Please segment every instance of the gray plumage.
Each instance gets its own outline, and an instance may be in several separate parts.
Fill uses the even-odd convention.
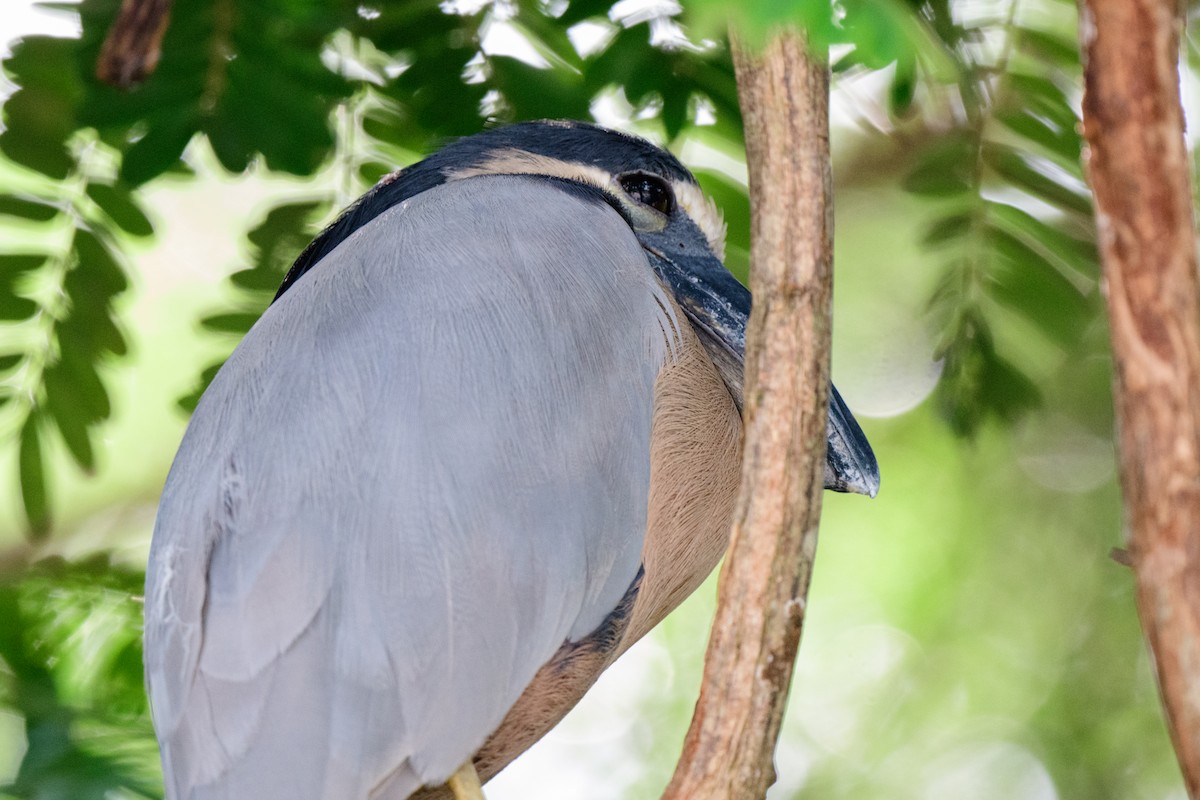
[[[147,578],[146,637],[147,675],[171,799],[190,800],[297,798],[403,798],[423,783],[440,783],[481,745],[540,667],[564,642],[585,636],[603,621],[637,576],[645,528],[654,381],[671,352],[677,320],[632,230],[615,210],[532,176],[480,176],[445,184],[407,199],[356,231],[268,310],[222,369],[197,409],[164,489]]]
[[[378,183],[299,254],[269,309],[226,363],[200,402],[164,488],[147,575],[145,670],[170,800],[392,800],[442,798],[449,775],[487,780],[561,719],[607,665],[700,585],[725,548],[737,493],[745,332],[751,296],[721,263],[725,226],[690,174],[672,155],[643,140],[583,123],[543,120],[494,129],[463,139]],[[874,453],[832,386],[826,488],[874,495],[880,485]]]

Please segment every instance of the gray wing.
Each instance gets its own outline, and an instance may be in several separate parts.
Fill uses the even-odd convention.
[[[676,320],[630,229],[614,210],[535,178],[492,176],[454,182],[404,201],[354,234],[268,310],[222,369],[197,409],[163,491],[147,575],[146,670],[170,798],[401,798],[421,783],[442,781],[481,744],[556,648],[595,629],[635,579],[645,530],[654,380],[669,351]]]

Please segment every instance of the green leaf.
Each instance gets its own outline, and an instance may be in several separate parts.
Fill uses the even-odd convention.
[[[251,155],[244,140],[243,134],[233,120],[226,116],[221,116],[208,122],[204,131],[215,155],[225,170],[233,174],[241,174],[249,167]]]
[[[118,356],[126,355],[127,346],[124,336],[111,316],[111,309],[107,303],[86,302],[88,298],[83,294],[85,302],[76,302],[72,306],[70,315],[56,327],[61,350],[68,352],[68,358],[72,353],[88,354],[88,358],[94,358],[106,352]],[[78,269],[69,273],[68,278],[77,273]],[[71,296],[78,297],[78,290]]]
[[[612,4],[611,0],[572,0],[559,18],[560,24],[570,26],[587,19],[599,17],[607,18]]]
[[[243,39],[241,56],[226,65],[227,84],[209,135],[227,139],[217,153],[225,166],[247,163],[259,152],[269,168],[299,175],[311,175],[331,153],[334,143],[328,119],[334,102],[313,91],[310,80],[319,80],[318,74],[304,80],[288,72],[277,60],[286,57],[286,51],[271,49],[258,55],[244,52],[250,41]],[[319,75],[330,76],[317,60]]]
[[[517,118],[587,118],[590,113],[587,93],[581,91],[582,79],[580,75],[563,70],[541,69],[507,56],[492,56],[487,60],[491,76],[490,83],[503,94]]]
[[[53,219],[59,213],[59,209],[56,205],[39,200],[26,198],[8,194],[0,195],[0,215],[13,216],[36,222],[45,222]]]
[[[270,288],[272,292],[277,289],[287,271],[311,240],[313,223],[328,210],[329,204],[324,201],[302,201],[275,206],[265,216],[246,236],[253,248],[254,269],[264,273],[261,279],[264,285],[274,283]]]
[[[994,353],[990,353],[985,365],[985,371],[983,383],[988,389],[988,406],[997,416],[1008,422],[1012,422],[1039,406],[1042,401],[1041,393],[1035,384],[1015,366],[1005,359]]]
[[[35,253],[25,253],[23,254],[0,254],[0,286],[11,288],[21,277],[42,267],[48,259],[47,255]]]
[[[950,215],[936,221],[928,227],[922,238],[922,243],[929,248],[959,239],[966,235],[970,231],[974,218],[972,214],[963,212]]]
[[[685,90],[680,91],[677,87],[664,88],[661,114],[664,128],[668,140],[676,139],[688,123],[689,117],[689,105],[690,93]]]
[[[278,289],[281,283],[280,275],[276,271],[254,267],[237,271],[230,276],[230,282],[239,289],[251,292],[269,292],[273,295]]]
[[[928,313],[940,330],[940,339],[936,349],[935,358],[940,358],[952,347],[961,326],[958,322],[963,301],[963,285],[962,276],[969,267],[965,259],[958,257],[948,263],[937,280],[933,291],[927,304]]]
[[[80,401],[78,387],[69,380],[65,370],[53,367],[46,370],[43,376],[43,381],[46,391],[46,410],[53,419],[70,453],[80,467],[89,473],[95,469],[95,458],[88,430],[87,419],[78,408]]]
[[[1093,285],[1099,273],[1099,257],[1094,242],[1077,238],[1018,208],[1002,203],[988,202],[986,213],[1003,227],[1016,235],[1023,237],[1048,255],[1064,273],[1074,273],[1084,278]]]
[[[889,88],[888,98],[890,111],[893,116],[900,117],[907,116],[911,110],[914,100],[918,83],[917,79],[915,59],[906,57],[898,60],[894,76]]]
[[[40,305],[33,300],[20,296],[8,291],[2,291],[0,295],[0,320],[7,321],[18,321],[31,318],[41,310]]]
[[[201,326],[210,331],[225,333],[246,334],[261,315],[260,314],[245,312],[233,312],[208,316],[201,320]]]
[[[43,451],[39,435],[40,413],[34,412],[27,417],[20,434],[19,453],[19,470],[21,491],[26,517],[29,523],[31,536],[36,539],[44,538],[50,527],[50,518],[47,486],[43,460]]]
[[[77,305],[82,301],[90,301],[94,306],[97,295],[107,298],[123,292],[128,286],[128,281],[123,271],[105,243],[93,233],[83,228],[77,228],[72,245],[78,257],[78,265],[68,275],[64,283],[64,289]]]
[[[138,187],[168,170],[178,162],[196,130],[196,119],[190,113],[154,120],[145,134],[128,148],[123,155],[119,172],[120,180],[128,186]]]
[[[912,61],[926,43],[917,35],[913,12],[902,3],[885,0],[843,0],[845,16],[841,26],[856,49],[856,54],[868,68],[880,69],[896,61]],[[814,22],[812,14],[824,4],[817,3],[800,3],[801,7],[812,6],[814,10],[806,14],[805,23]],[[828,37],[835,41],[842,38],[832,30],[822,30],[817,39]],[[830,25],[830,21],[819,18],[820,29]]]
[[[1057,84],[1045,76],[1020,73],[1009,73],[1006,78],[1013,95],[1013,109],[1028,108],[1050,121],[1056,129],[1067,131],[1077,131],[1079,119],[1073,106],[1064,92]]]
[[[107,352],[115,356],[127,355],[128,347],[126,340],[115,320],[110,315],[110,308],[97,309],[95,314],[88,317],[86,321],[86,329],[80,332],[85,333],[98,353]],[[77,308],[70,321],[74,320],[80,316]],[[60,339],[65,333],[65,329],[60,334]]]
[[[972,175],[960,165],[926,163],[911,172],[903,180],[902,187],[907,191],[917,195],[933,197],[950,197],[967,193],[972,187]]]
[[[46,369],[43,379],[49,391],[52,383],[57,393],[56,400],[62,401],[55,405],[56,409],[68,409],[86,424],[90,425],[108,418],[111,412],[111,403],[102,380],[99,376],[94,358],[98,353],[95,349],[86,345],[81,346],[75,337],[66,335],[70,330],[60,331],[60,361]]]
[[[1032,74],[1025,72],[1011,71],[1004,77],[1010,86],[1025,103],[1034,100],[1050,101],[1057,105],[1066,103],[1065,96],[1054,81],[1044,75]]]
[[[976,183],[975,172],[977,155],[974,144],[970,137],[963,135],[952,135],[938,141],[923,154],[915,167],[903,180],[903,189],[921,196],[946,197],[963,194],[972,190]]]
[[[415,48],[429,41],[445,37],[461,24],[458,15],[443,12],[439,0],[407,0],[406,2],[389,4],[384,12],[369,20],[358,19],[356,24],[366,38],[382,51],[400,51]]]
[[[1089,304],[1076,287],[1039,253],[1008,232],[993,227],[988,229],[988,241],[996,258],[989,271],[990,293],[1008,307],[1025,316],[1062,347],[1067,348],[1075,344],[1082,330],[1089,311]]]
[[[154,231],[152,224],[129,192],[110,185],[95,183],[88,183],[86,189],[87,194],[116,225],[126,232],[134,236],[143,237],[152,235]]]
[[[162,797],[161,786],[155,784],[156,755],[140,667],[140,605],[134,599],[144,581],[143,575],[113,562],[106,554],[81,561],[67,561],[58,557],[43,558],[20,569],[7,570],[0,587],[0,657],[5,663],[5,709],[23,716],[28,745],[12,783],[0,789],[6,796],[47,800],[103,800]]]
[[[358,169],[358,176],[367,184],[373,186],[381,179],[395,170],[394,166],[378,161],[367,161],[360,165]]]
[[[524,9],[510,21],[516,29],[525,35],[531,45],[537,51],[553,65],[566,66],[577,70],[582,64],[580,57],[572,44],[565,28],[561,27],[556,20],[552,20],[539,11]]]
[[[41,35],[21,37],[13,42],[10,55],[5,59],[4,68],[14,79],[14,83],[20,86],[34,85],[68,99],[73,97],[78,91],[79,78],[71,67],[78,48],[77,40]],[[73,5],[69,13],[77,13],[79,5]]]
[[[1078,43],[1073,39],[1050,33],[1022,27],[1019,31],[1021,43],[1024,48],[1035,52],[1054,63],[1065,68],[1077,67],[1080,58],[1079,54]]]
[[[50,141],[24,135],[10,129],[0,133],[0,150],[10,161],[40,173],[55,180],[65,180],[75,166],[75,162],[70,156],[64,146]],[[8,107],[8,112],[12,114],[12,109]]]
[[[7,371],[15,367],[24,360],[25,355],[21,353],[14,353],[0,356],[0,372]]]
[[[989,143],[983,149],[985,162],[1002,177],[1017,187],[1042,200],[1061,209],[1071,211],[1091,217],[1092,209],[1090,198],[1070,187],[1062,184],[1035,168],[1025,155],[1006,146]]]
[[[1062,129],[1029,109],[998,111],[996,117],[998,121],[1014,132],[1034,142],[1073,165],[1078,163],[1082,148],[1082,140],[1074,128]]]
[[[13,161],[56,180],[64,180],[75,167],[75,161],[67,151],[65,142],[75,128],[72,99],[59,92],[43,86],[27,85],[10,96],[4,104],[6,129],[0,135],[0,150]]]
[[[362,130],[369,136],[377,141],[405,148],[411,145],[411,134],[404,118],[395,111],[389,108],[372,108],[364,116],[362,122]]]
[[[661,75],[661,56],[651,45],[644,25],[620,29],[607,48],[591,58],[585,65],[584,76],[584,87],[587,92],[594,93],[610,85],[625,85],[627,100],[636,105],[641,104],[643,92],[653,91],[655,82]],[[639,85],[636,80],[647,68],[658,67],[653,77]]]
[[[1041,399],[1038,389],[1027,377],[996,352],[990,332],[984,320],[975,312],[967,312],[948,339],[948,345],[940,355],[944,358],[943,375],[935,391],[937,405],[953,431],[960,436],[974,436],[989,416],[996,416],[1005,421],[1011,421],[1038,405]]]
[[[217,374],[224,362],[222,361],[210,365],[202,371],[195,388],[185,396],[179,398],[177,405],[183,410],[189,413],[194,411],[200,399]]]

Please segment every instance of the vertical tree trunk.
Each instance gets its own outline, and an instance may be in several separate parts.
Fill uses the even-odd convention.
[[[1114,390],[1119,433],[1120,471],[1141,622],[1153,656],[1170,730],[1191,798],[1200,798],[1200,287],[1178,75],[1180,7],[1174,0],[1082,0],[1080,29],[1085,58],[1084,132],[1090,149],[1088,169],[1095,198],[1116,370]]]
[[[828,136],[828,71],[823,59],[810,58],[798,34],[788,31],[774,39],[759,58],[735,46],[735,63],[745,127],[753,219],[751,285],[754,301],[747,334],[745,407],[746,439],[740,495],[735,509],[732,541],[721,577],[718,608],[708,649],[701,692],[679,764],[664,797],[673,800],[714,800],[718,798],[761,798],[774,780],[773,756],[799,640],[816,541],[823,482],[828,384],[832,245],[831,175]]]

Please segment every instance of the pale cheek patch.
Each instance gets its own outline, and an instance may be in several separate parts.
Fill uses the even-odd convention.
[[[714,254],[723,261],[725,256],[726,225],[720,212],[713,201],[704,195],[697,185],[685,181],[672,181],[677,202],[683,209],[697,224],[705,235]]]

